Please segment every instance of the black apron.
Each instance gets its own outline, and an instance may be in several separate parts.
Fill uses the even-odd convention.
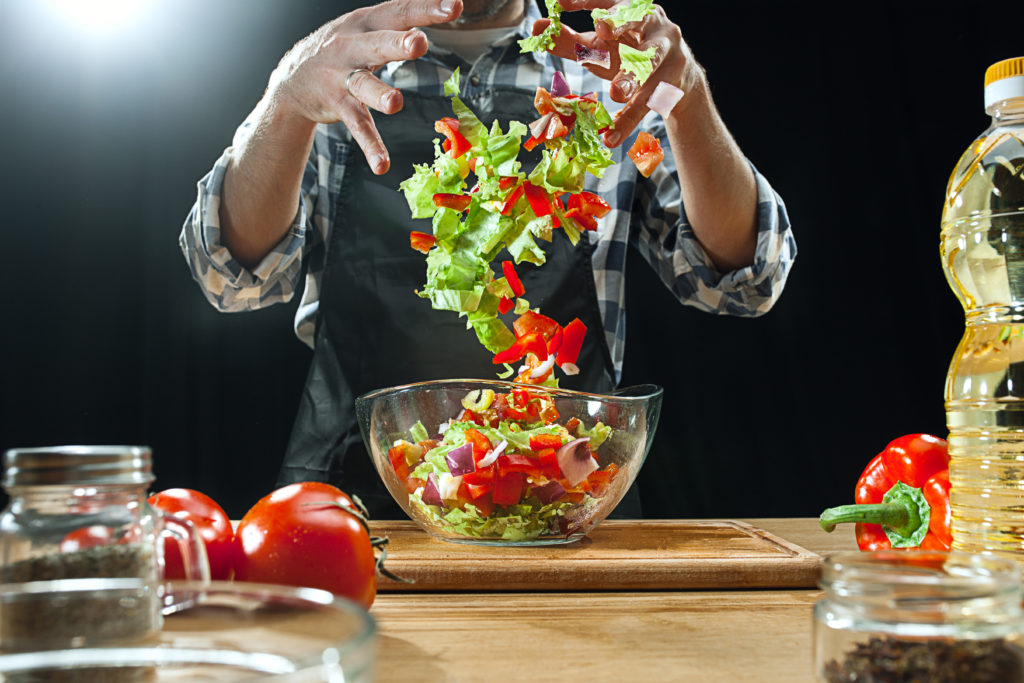
[[[364,447],[355,416],[354,398],[375,389],[421,381],[449,378],[493,379],[502,366],[494,366],[489,353],[456,312],[433,310],[429,301],[413,293],[426,282],[426,257],[410,248],[409,231],[431,232],[429,220],[414,220],[398,184],[412,174],[413,164],[431,163],[433,156],[434,121],[452,114],[450,97],[404,92],[404,110],[392,116],[375,116],[376,124],[392,158],[388,174],[373,176],[356,143],[339,142],[331,152],[341,186],[329,236],[321,288],[313,359],[278,483],[283,484],[307,480],[327,481],[362,499],[374,519],[396,519],[406,517],[382,484]],[[548,259],[543,267],[523,263],[516,268],[525,286],[524,298],[563,325],[577,316],[589,329],[578,362],[580,375],[560,378],[560,386],[604,393],[614,386],[614,372],[598,309],[591,260],[592,248],[585,237],[573,248],[563,232],[556,229],[552,243],[541,242]],[[495,88],[461,98],[488,128],[496,117],[505,131],[511,118],[526,122],[536,117],[532,93],[508,88]],[[540,156],[520,152],[524,170],[529,171]],[[620,514],[639,517],[638,498],[632,508],[625,501]]]

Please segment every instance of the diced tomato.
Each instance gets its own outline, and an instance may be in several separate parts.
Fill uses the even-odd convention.
[[[539,217],[552,214],[551,200],[544,188],[527,181],[524,184],[526,196],[534,213]]]
[[[452,158],[458,158],[470,150],[472,146],[466,137],[459,132],[459,124],[457,119],[450,117],[445,117],[435,122],[435,131],[446,136],[449,147],[445,149],[450,152]]]
[[[470,195],[463,194],[443,193],[435,193],[433,196],[434,205],[440,208],[449,208],[458,211],[463,211],[469,206],[471,199]]]
[[[544,132],[544,140],[553,140],[568,135],[569,129],[564,123],[561,117],[556,115],[552,117],[547,127]]]
[[[570,434],[575,434],[576,430],[582,422],[575,417],[571,417],[566,423],[565,427]]]
[[[553,401],[547,401],[541,410],[539,416],[545,424],[550,424],[559,419],[560,415]]]
[[[554,319],[531,310],[528,310],[517,318],[513,323],[513,329],[516,337],[521,338],[532,333],[539,333],[547,340],[553,339],[562,328]]]
[[[598,195],[587,191],[582,191],[578,193],[570,195],[567,204],[568,210],[577,209],[582,213],[600,218],[608,214],[611,210],[610,205],[602,198]]]
[[[399,478],[405,479],[410,475],[409,465],[406,461],[404,450],[399,446],[395,446],[388,450],[388,456],[394,470]]]
[[[550,112],[554,112],[555,108],[554,103],[549,92],[544,87],[538,87],[535,96],[534,106],[540,115],[544,115]]]
[[[552,448],[556,449],[562,446],[562,440],[560,436],[553,434],[532,434],[529,439],[530,450],[539,451]]]
[[[408,493],[413,493],[422,486],[425,486],[426,482],[425,480],[413,477],[410,477],[405,480],[405,485]]]
[[[515,270],[514,265],[511,261],[506,260],[502,262],[502,271],[515,296],[520,297],[525,293],[525,289],[518,275]]]
[[[644,177],[648,177],[664,158],[664,153],[657,139],[645,131],[641,131],[638,135],[635,142],[628,151],[627,154],[637,167],[639,171]]]
[[[498,309],[499,313],[503,315],[509,313],[514,307],[514,303],[510,298],[506,296],[502,296],[498,304]]]
[[[586,326],[577,318],[576,318],[563,328],[563,340],[556,357],[556,362],[559,366],[565,363],[575,363],[578,358],[581,349],[584,336],[586,332]]]
[[[523,195],[525,190],[521,184],[512,189],[505,199],[500,212],[503,215],[509,215],[516,204]]]
[[[565,217],[572,220],[578,225],[581,230],[588,231],[586,230],[593,231],[597,229],[597,221],[593,216],[583,213],[577,208],[567,210]]]
[[[524,473],[518,472],[507,472],[507,473],[496,475],[492,497],[493,502],[497,505],[513,505],[518,503],[521,498],[525,477]]]
[[[425,254],[436,244],[436,239],[433,235],[417,231],[411,231],[410,236],[410,245],[412,248]]]
[[[473,411],[468,409],[464,409],[460,415],[459,420],[462,421],[469,421],[474,423],[478,425],[484,425],[485,421],[482,417]]]

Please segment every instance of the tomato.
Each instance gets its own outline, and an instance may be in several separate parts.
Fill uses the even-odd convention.
[[[148,498],[148,503],[152,506],[191,523],[204,542],[209,562],[211,580],[228,580],[231,574],[233,533],[231,521],[220,505],[203,493],[191,489],[176,488],[158,492]],[[165,574],[166,579],[185,579],[185,573],[178,543],[173,539],[167,539],[164,544]]]
[[[303,482],[283,487],[262,498],[247,512],[238,525],[234,548],[235,580],[320,588],[351,599],[369,608],[374,601],[377,586],[375,553],[368,532],[359,519],[341,507],[356,508],[350,497],[332,485],[319,482]]]
[[[417,231],[410,231],[410,245],[412,248],[425,254],[435,245],[436,241],[435,237],[433,235]]]
[[[641,131],[638,135],[635,142],[628,151],[627,154],[634,162],[640,172],[644,177],[648,177],[664,158],[664,153],[657,139],[645,131]]]
[[[67,534],[62,540],[60,546],[60,552],[65,553],[74,552],[93,547],[107,545],[113,543],[113,535],[108,527],[101,525],[92,525],[94,526],[83,527]]]

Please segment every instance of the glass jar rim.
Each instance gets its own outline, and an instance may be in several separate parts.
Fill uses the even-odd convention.
[[[8,449],[4,454],[3,461],[4,469],[3,484],[5,488],[24,486],[70,485],[146,485],[154,481],[151,450],[148,446],[125,445],[64,445],[58,446]]]

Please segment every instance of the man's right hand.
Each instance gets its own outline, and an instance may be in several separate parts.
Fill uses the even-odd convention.
[[[271,76],[268,89],[250,117],[251,125],[239,130],[226,171],[219,210],[222,243],[239,263],[248,268],[256,266],[285,236],[295,216],[302,189],[302,179],[318,123],[343,123],[361,148],[374,174],[385,174],[389,167],[388,153],[367,107],[389,115],[402,109],[402,92],[385,85],[370,73],[390,61],[415,59],[427,52],[427,37],[414,27],[448,22],[462,14],[463,0],[392,0],[378,5],[358,9],[331,21],[294,46],[285,56]]]
[[[384,114],[394,114],[402,108],[402,92],[384,84],[370,73],[391,61],[416,59],[427,51],[427,38],[417,27],[447,22],[458,17],[462,11],[462,0],[392,0],[378,5],[357,9],[328,23],[294,46],[284,57],[271,77],[268,93],[274,100],[280,114],[299,117],[313,123],[344,123],[361,149],[374,173],[383,175],[389,168],[388,153],[375,127],[367,106]]]

